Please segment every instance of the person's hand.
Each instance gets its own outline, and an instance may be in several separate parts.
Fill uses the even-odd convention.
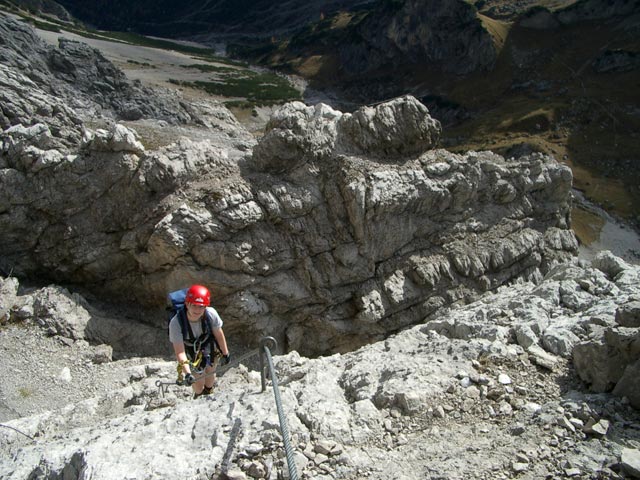
[[[184,380],[185,383],[190,386],[191,385],[196,381],[195,377],[190,373],[189,373],[185,375]]]
[[[222,361],[222,365],[226,365],[230,363],[230,360],[231,358],[229,353],[225,355],[223,355]]]

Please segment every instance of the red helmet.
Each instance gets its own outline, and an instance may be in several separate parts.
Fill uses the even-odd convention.
[[[192,285],[188,290],[186,296],[185,303],[203,306],[210,306],[210,294],[209,290],[205,287],[201,285]]]

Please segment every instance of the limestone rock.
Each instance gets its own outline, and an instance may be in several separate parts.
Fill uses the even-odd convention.
[[[624,327],[640,327],[640,301],[634,300],[622,305],[616,310],[616,314],[615,319],[618,324]]]
[[[17,279],[13,277],[5,278],[0,278],[0,324],[7,323],[10,319],[10,312],[16,303],[19,283]]]
[[[140,155],[144,154],[145,149],[138,139],[137,133],[120,124],[115,124],[108,130],[97,130],[93,136],[89,141],[87,148],[94,151],[119,152],[128,152]]]
[[[307,106],[300,102],[291,102],[276,110],[267,124],[264,136],[254,150],[253,155],[254,165],[258,168],[277,172],[291,171],[309,160],[329,157],[335,148],[337,133],[337,121],[343,114],[324,104],[320,104],[313,107]]]
[[[438,477],[461,471],[478,478],[513,475],[514,470],[537,476],[579,475],[581,471],[610,477],[609,465],[619,464],[627,475],[634,475],[635,452],[622,450],[634,442],[638,416],[626,400],[605,393],[591,394],[572,377],[568,360],[556,356],[553,370],[542,370],[527,360],[545,346],[540,339],[525,352],[512,335],[516,325],[534,321],[523,312],[547,311],[547,318],[535,327],[542,333],[562,327],[587,341],[590,334],[586,320],[615,309],[637,295],[639,282],[628,281],[640,274],[640,268],[631,265],[608,284],[599,282],[591,302],[576,304],[577,311],[563,307],[561,291],[569,281],[587,286],[586,279],[599,279],[597,269],[584,262],[555,270],[538,284],[523,282],[486,293],[473,302],[440,310],[438,322],[415,326],[349,353],[311,359],[294,352],[274,357],[283,408],[287,417],[297,475],[309,477],[334,474],[343,478],[413,478],[407,472],[426,472]],[[53,378],[44,370],[32,373],[44,391],[54,390],[62,405],[45,404],[33,415],[5,418],[0,434],[0,454],[13,460],[0,464],[0,477],[27,478],[31,475],[58,475],[81,468],[107,480],[128,476],[147,477],[161,469],[163,475],[212,477],[218,469],[229,446],[236,419],[243,419],[227,471],[260,478],[288,477],[288,466],[270,383],[262,394],[260,374],[240,365],[220,375],[214,395],[195,399],[175,383],[175,362],[115,364],[123,360],[94,364],[86,341],[46,337],[29,319],[24,326],[6,325],[0,330],[0,341],[4,348],[0,368],[14,372],[45,356],[54,345],[68,350],[54,363]],[[11,408],[33,403],[18,374],[3,379],[3,398],[20,388],[25,397],[12,399]],[[156,440],[168,434],[182,445],[188,445],[192,455],[175,455],[175,443]],[[88,392],[105,375],[105,369],[112,369],[111,388]],[[51,311],[62,311],[67,299],[50,293]],[[620,332],[608,339],[611,345],[634,344]],[[97,324],[116,321],[99,317],[95,308],[87,304]],[[416,443],[429,450],[429,455],[416,455]],[[560,390],[557,385],[571,379],[572,390]],[[158,392],[157,380],[166,382],[166,391]],[[148,340],[134,335],[142,345]],[[209,462],[201,462],[205,451]],[[25,295],[45,295],[37,291]],[[72,355],[80,347],[84,353]]]
[[[638,349],[640,334],[637,330],[608,328],[600,331],[599,335],[587,341],[577,344],[573,352],[573,360],[580,377],[589,383],[595,391],[610,391],[622,377],[629,365],[637,360],[640,353]],[[620,386],[620,391],[624,391],[628,388],[634,390],[628,379],[624,383],[627,387]],[[629,373],[633,372],[635,367],[631,367]]]
[[[640,478],[640,452],[638,449],[624,448],[623,447],[621,457],[621,465],[623,469],[626,473],[634,478]]]
[[[89,313],[83,305],[86,302],[80,296],[72,294],[64,289],[56,287],[48,287],[41,290],[36,294],[34,304],[34,312],[37,322],[51,334],[58,335],[73,339],[84,339],[88,321],[90,317]]]
[[[427,319],[445,306],[465,302],[516,280],[540,282],[545,274],[574,255],[578,245],[569,227],[571,171],[548,156],[532,154],[509,160],[490,152],[469,152],[460,156],[437,148],[442,126],[415,97],[407,96],[345,114],[324,105],[287,104],[275,112],[265,135],[257,143],[221,108],[171,103],[164,94],[133,84],[100,53],[78,42],[62,41],[57,48],[43,45],[28,27],[5,19],[0,22],[11,38],[1,46],[7,61],[2,62],[12,93],[6,111],[15,112],[3,127],[0,179],[0,212],[12,212],[0,217],[0,267],[23,276],[40,276],[82,285],[92,291],[147,308],[161,336],[166,292],[197,280],[212,288],[215,302],[230,332],[250,344],[264,334],[274,335],[281,343],[310,355],[349,350]],[[197,122],[208,132],[201,140],[184,139],[153,150],[134,129],[113,120],[141,117],[172,123]],[[582,309],[591,302],[598,282],[586,278],[584,286],[570,281],[557,291],[567,308]],[[576,339],[568,328],[536,329],[536,337],[557,355],[566,356]],[[502,339],[512,332],[489,320],[482,334]],[[92,321],[87,335],[102,343],[114,324],[103,329]],[[455,325],[453,334],[463,338],[477,332],[469,321]],[[99,111],[106,127],[91,129],[83,121]]]
[[[614,390],[621,396],[627,396],[636,406],[638,403],[637,362],[640,357],[640,333],[636,327],[623,325],[634,325],[636,296],[628,293],[628,286],[639,280],[635,268],[608,252],[600,252],[592,262],[594,266],[612,278],[621,290],[613,290],[621,296],[619,306],[613,305],[609,311],[616,311],[616,322],[603,326],[596,322],[589,337],[575,346],[573,350],[573,361],[579,376],[590,385],[593,390],[599,392]],[[605,287],[602,291],[609,290]]]
[[[52,118],[51,109],[35,110],[27,106],[43,94],[58,98],[57,104],[63,98],[72,109],[79,108],[98,115],[110,115],[114,118],[133,120],[144,118],[159,118],[175,124],[193,121],[192,113],[174,96],[168,94],[160,95],[137,83],[129,81],[121,70],[116,67],[97,50],[83,43],[62,37],[57,48],[51,48],[42,41],[28,25],[3,16],[0,22],[0,34],[5,40],[0,47],[3,64],[27,77],[42,89],[42,93],[37,91],[33,100],[25,96],[23,101],[12,100],[8,105],[10,110],[15,105],[25,105],[29,113],[41,114],[48,111]],[[68,113],[69,108],[62,108],[56,111],[64,114]],[[12,124],[17,120],[13,117]]]
[[[397,158],[403,158],[432,149],[438,144],[441,132],[440,122],[430,116],[427,108],[413,97],[409,96],[402,98],[398,98],[376,106],[362,108],[351,114],[346,114],[339,118],[337,129],[339,152],[345,155],[366,155],[387,160]]]
[[[626,397],[634,407],[640,409],[640,359],[633,363],[627,364],[623,374],[616,384],[613,390],[613,394],[622,397]]]
[[[286,334],[293,347],[318,352],[351,347],[355,332],[332,330],[313,320],[313,305],[326,304],[333,322],[342,321],[350,289],[360,322],[375,324],[372,335],[417,322],[443,305],[448,290],[456,289],[462,297],[496,287],[516,276],[535,280],[550,265],[574,251],[575,243],[554,242],[550,249],[540,231],[523,227],[527,215],[537,216],[551,228],[564,228],[571,175],[550,159],[535,156],[510,163],[491,153],[473,153],[461,157],[438,149],[419,155],[416,149],[428,148],[437,132],[426,110],[409,97],[347,116],[319,108],[316,120],[291,123],[298,135],[283,134],[289,143],[275,147],[280,134],[266,135],[253,154],[264,165],[287,158],[285,150],[309,153],[285,184],[263,173],[253,185],[239,178],[240,167],[226,152],[205,143],[183,142],[149,154],[137,145],[134,135],[117,126],[110,134],[99,133],[77,157],[60,163],[54,182],[71,187],[77,170],[86,172],[71,201],[51,189],[46,208],[50,213],[35,225],[46,234],[38,248],[7,254],[28,272],[34,264],[55,265],[60,275],[79,281],[118,277],[133,282],[173,265],[175,282],[191,277],[194,259],[202,270],[202,282],[211,282],[222,297],[222,314],[237,311],[242,322],[248,321],[233,300],[252,297],[271,318],[280,318],[270,331]],[[163,211],[152,200],[160,191],[165,195],[204,178],[210,179],[215,193],[207,203],[175,204],[168,200]],[[398,124],[416,143],[407,139],[395,146],[374,142],[373,136],[382,134],[375,122]],[[511,202],[494,204],[493,186],[497,177],[508,178],[518,192]],[[7,192],[16,192],[9,203],[32,193],[24,176],[7,177]],[[319,325],[312,345],[296,333],[302,320]],[[371,114],[373,123],[364,130],[344,130],[345,118],[364,119]],[[164,298],[166,287],[160,282],[148,284],[149,292],[140,298]],[[373,150],[372,158],[342,156],[348,148],[353,155],[366,144]],[[316,127],[328,114],[336,124],[324,130]],[[293,103],[293,111],[309,116],[313,111]],[[51,175],[29,179],[29,183],[51,182]],[[408,257],[400,252],[412,243],[417,250]],[[290,240],[297,231],[302,242],[295,247]],[[299,320],[292,323],[281,315],[286,311]],[[248,324],[236,323],[238,331],[251,331]],[[387,163],[398,155],[406,159],[400,163]],[[121,290],[127,288],[121,280],[111,285]],[[290,125],[284,112],[278,125]],[[538,212],[528,209],[533,201],[540,206]],[[411,311],[399,324],[399,312]],[[380,261],[384,267],[374,272],[371,267]],[[497,227],[495,223],[504,216],[511,217]],[[325,295],[346,288],[338,297]],[[327,145],[326,150],[315,150],[316,145]],[[453,223],[446,218],[467,218]],[[431,247],[422,246],[426,237]]]

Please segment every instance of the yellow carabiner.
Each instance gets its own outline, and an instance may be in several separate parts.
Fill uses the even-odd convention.
[[[203,354],[201,350],[199,350],[194,361],[191,365],[195,368],[197,369],[203,358]]]

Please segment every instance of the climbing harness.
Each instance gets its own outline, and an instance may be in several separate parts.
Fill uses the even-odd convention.
[[[219,351],[214,352],[213,361],[211,359],[211,355],[205,354],[203,350],[198,350],[193,361],[187,360],[179,362],[178,361],[177,370],[178,377],[175,383],[181,386],[186,384],[184,380],[184,365],[189,365],[191,373],[199,375],[199,378],[205,378],[211,375],[215,375],[215,372],[200,376],[205,371],[206,367],[212,366],[215,362],[217,358],[223,357]],[[156,382],[156,386],[165,385],[170,385],[170,383],[160,383]],[[245,359],[242,356],[239,361]]]
[[[159,389],[159,391],[162,397],[168,392],[168,388],[173,385],[182,386],[187,385],[184,379],[184,364],[189,364],[192,372],[199,374],[204,373],[204,368],[200,369],[194,368],[194,364],[188,360],[178,363],[177,369],[178,377],[175,382],[165,382],[161,380],[157,380],[155,384]],[[254,349],[236,358],[226,365],[217,367],[216,371],[206,374],[198,376],[198,380],[206,378],[210,376],[220,375],[246,360],[259,354],[261,350],[257,349]],[[206,365],[211,365],[214,363],[209,363],[205,360]],[[217,351],[215,356],[221,356]],[[263,383],[263,392],[265,387]]]
[[[221,356],[220,348],[211,329],[211,318],[207,310],[201,319],[201,324],[202,334],[196,338],[187,319],[183,308],[177,311],[178,321],[180,325],[185,347],[185,352],[191,363],[191,366],[196,369],[195,373],[201,373],[206,366],[210,366],[212,361],[212,357]]]
[[[198,380],[206,378],[210,376],[220,375],[244,361],[259,354],[262,385],[262,393],[266,388],[266,384],[264,358],[264,349],[270,346],[274,349],[277,348],[277,341],[272,337],[263,337],[260,341],[260,347],[250,351],[234,359],[228,364],[217,368],[216,371],[203,375],[199,375]],[[174,382],[166,382],[158,379],[155,383],[162,397],[168,392],[168,388],[173,385],[185,386],[183,367],[187,362],[193,368],[194,362],[187,361],[179,362],[177,367],[178,373],[178,379]],[[200,374],[204,369],[195,372]]]

